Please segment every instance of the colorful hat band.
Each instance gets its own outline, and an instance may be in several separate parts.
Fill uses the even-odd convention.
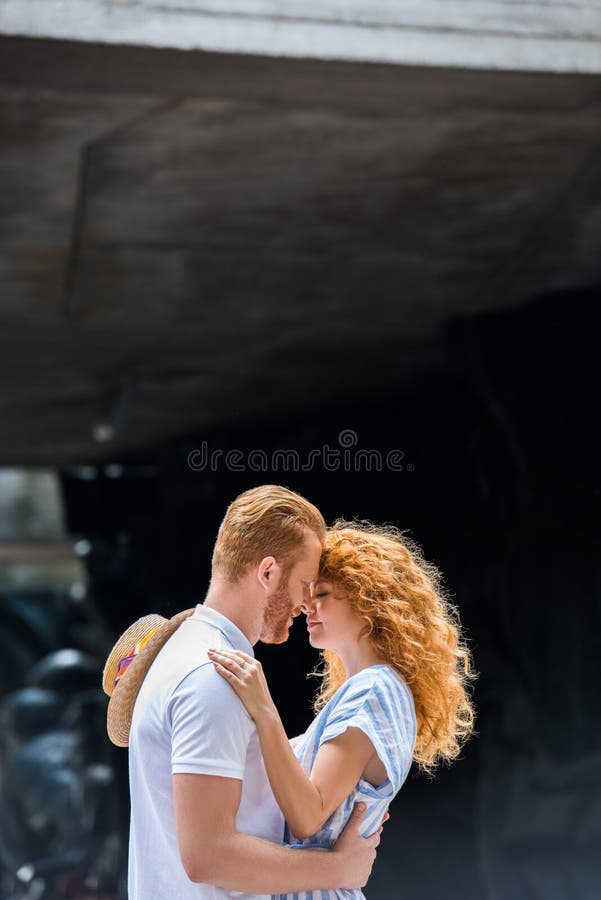
[[[123,657],[119,662],[117,668],[117,674],[114,682],[114,686],[117,685],[131,663],[151,638],[159,629],[162,626],[157,626],[139,641],[126,657]]]

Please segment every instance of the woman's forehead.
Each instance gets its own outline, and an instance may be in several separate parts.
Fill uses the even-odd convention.
[[[323,576],[319,576],[312,584],[312,590],[314,591],[319,588],[330,587],[332,584],[331,580]]]

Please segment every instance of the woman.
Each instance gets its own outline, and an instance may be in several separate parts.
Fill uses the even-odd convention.
[[[320,575],[302,609],[306,616],[310,644],[323,652],[322,684],[315,704],[317,715],[305,734],[289,742],[272,700],[259,662],[239,651],[210,652],[216,671],[230,682],[255,722],[271,787],[287,821],[286,841],[293,847],[329,847],[335,842],[357,801],[367,803],[362,832],[369,835],[380,825],[391,801],[406,779],[412,762],[431,773],[439,762],[453,760],[473,730],[474,714],[466,684],[473,675],[469,651],[463,643],[456,611],[444,595],[437,567],[425,561],[418,546],[394,528],[340,521],[328,531],[320,566]],[[301,898],[362,898],[361,890],[304,893]]]

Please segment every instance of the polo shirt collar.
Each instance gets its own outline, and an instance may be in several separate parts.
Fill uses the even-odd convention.
[[[205,607],[202,603],[198,603],[192,616],[191,619],[204,622],[216,628],[224,635],[234,648],[242,651],[254,657],[254,650],[247,638],[239,628],[230,620],[222,614],[211,608]]]

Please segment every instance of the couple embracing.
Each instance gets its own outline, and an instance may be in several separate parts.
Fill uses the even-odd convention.
[[[445,596],[437,568],[424,560],[419,547],[394,528],[339,521],[328,529],[319,510],[300,495],[281,486],[265,485],[242,493],[227,509],[214,546],[211,581],[204,602],[169,619],[150,615],[130,626],[109,654],[102,683],[110,698],[106,725],[112,742],[129,748],[131,807],[128,886],[130,900],[215,900],[232,897],[319,900],[363,898],[389,805],[406,778],[412,763],[427,771],[455,758],[473,729],[474,714],[467,687],[473,672],[455,609]],[[309,641],[322,655],[321,685],[315,704],[316,717],[304,735],[288,740],[252,646],[257,642],[285,643],[295,616],[305,615]]]

